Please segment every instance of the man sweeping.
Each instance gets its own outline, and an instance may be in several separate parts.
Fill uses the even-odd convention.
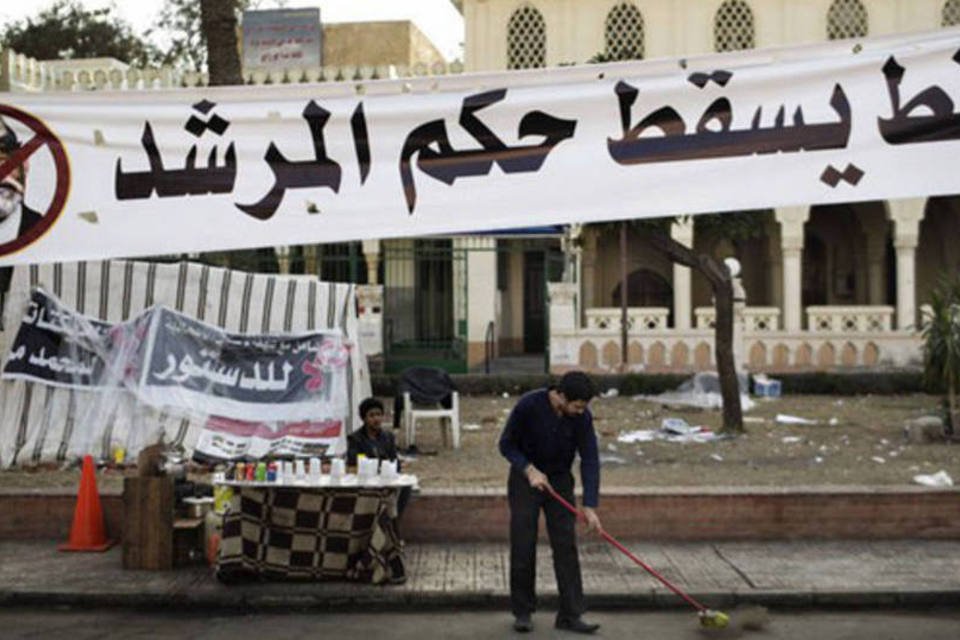
[[[511,514],[510,529],[510,583],[512,612],[515,617],[514,630],[527,633],[533,629],[531,616],[536,605],[535,586],[536,548],[540,510],[544,510],[561,604],[555,622],[556,628],[582,633],[594,633],[600,625],[587,623],[581,617],[585,609],[575,530],[576,518],[545,491],[549,485],[570,503],[574,503],[574,480],[571,470],[575,455],[579,452],[583,487],[583,511],[589,532],[602,527],[595,511],[598,504],[599,484],[599,461],[597,441],[588,404],[595,395],[594,385],[585,373],[567,372],[556,386],[529,392],[520,399],[511,413],[499,441],[500,450],[510,463],[508,495]]]

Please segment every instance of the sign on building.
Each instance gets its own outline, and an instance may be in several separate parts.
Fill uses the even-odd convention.
[[[319,8],[299,9],[252,10],[244,11],[242,21],[243,66],[245,71],[281,69],[292,67],[313,67],[322,65],[322,33]]]

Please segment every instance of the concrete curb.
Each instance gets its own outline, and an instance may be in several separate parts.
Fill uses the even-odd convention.
[[[84,592],[0,590],[0,607],[53,607],[155,610],[220,610],[240,613],[266,611],[274,613],[311,611],[324,612],[363,612],[375,607],[377,611],[394,612],[424,611],[509,609],[509,598],[507,593],[464,591],[453,591],[441,594],[431,592],[391,591],[389,587],[371,587],[363,592],[337,595],[325,593],[296,592],[288,589],[282,592],[225,587],[219,592],[175,593]],[[894,608],[903,609],[960,606],[960,588],[932,590],[919,589],[821,592],[814,591],[702,592],[689,595],[711,608],[734,609],[739,606],[755,605],[778,609],[794,609],[829,608],[833,609]],[[591,611],[613,611],[631,609],[681,609],[689,606],[679,598],[670,593],[649,592],[645,593],[605,593],[586,597]],[[557,594],[546,594],[539,599],[542,609],[552,610],[557,608]]]

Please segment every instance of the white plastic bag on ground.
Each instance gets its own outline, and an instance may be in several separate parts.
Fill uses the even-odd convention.
[[[944,470],[941,470],[934,474],[921,474],[913,476],[913,482],[924,486],[933,487],[947,487],[954,486],[953,478]]]

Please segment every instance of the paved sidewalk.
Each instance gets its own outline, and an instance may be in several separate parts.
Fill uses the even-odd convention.
[[[123,571],[119,546],[103,554],[58,553],[54,541],[0,543],[0,605],[46,605],[256,609],[261,610],[317,609],[355,610],[374,605],[383,610],[507,607],[508,563],[506,544],[409,545],[406,552],[409,581],[404,585],[378,587],[341,582],[313,583],[262,583],[222,586],[207,567],[194,567],[165,572]],[[899,540],[889,541],[758,542],[661,544],[645,542],[629,544],[632,551],[709,606],[729,608],[743,602],[778,607],[836,606],[920,606],[960,604],[960,541]],[[589,607],[594,610],[680,606],[682,602],[615,549],[601,542],[581,543],[581,560]],[[539,545],[538,574],[543,607],[553,608],[557,599],[548,545]]]

